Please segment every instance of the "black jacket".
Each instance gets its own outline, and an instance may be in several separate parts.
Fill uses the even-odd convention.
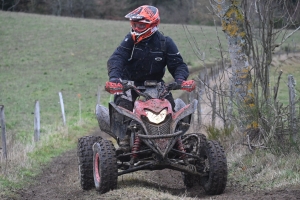
[[[107,65],[109,78],[121,78],[125,80],[132,80],[138,82],[142,82],[146,80],[153,80],[162,81],[165,71],[165,66],[167,66],[168,70],[176,81],[178,79],[186,80],[189,74],[187,66],[184,62],[175,44],[171,38],[164,36],[158,31],[150,37],[143,40],[135,45],[132,38],[130,33],[126,35],[125,39],[122,42],[117,48],[108,60]],[[161,42],[162,38],[163,38],[164,43]],[[165,45],[165,47],[161,46]]]

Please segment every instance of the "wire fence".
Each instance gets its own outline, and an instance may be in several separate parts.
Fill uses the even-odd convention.
[[[6,127],[5,112],[4,105],[0,105],[0,116],[1,136],[1,162],[7,160],[8,151],[7,146],[7,136]],[[41,123],[40,110],[40,104],[38,100],[36,100],[34,106],[34,120],[33,118],[34,124],[34,132],[33,134],[34,142],[38,142],[40,139],[40,134],[41,128],[40,121]],[[62,122],[65,127],[66,124],[66,120],[65,113],[64,109],[63,96],[61,92],[58,92],[59,96],[61,108]]]

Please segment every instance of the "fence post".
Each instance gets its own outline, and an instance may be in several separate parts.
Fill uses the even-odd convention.
[[[202,123],[202,117],[201,102],[201,90],[200,88],[197,92],[198,103],[197,112],[197,117],[198,127],[200,130],[200,127]]]
[[[200,81],[201,79],[200,83],[200,87],[201,93],[203,89],[204,91],[205,85],[205,75],[203,71],[203,69],[201,74],[200,72]]]
[[[188,103],[191,103],[194,97],[195,90],[193,91],[188,93]],[[191,124],[193,129],[195,129],[196,124],[195,121],[196,117],[195,116],[195,112],[194,112],[191,118]]]
[[[6,138],[6,129],[5,118],[4,109],[4,105],[0,105],[0,121],[2,122],[0,122],[2,133],[2,154],[5,159],[7,159],[7,153]]]
[[[288,78],[289,96],[289,129],[290,129],[293,141],[296,142],[297,138],[296,116],[295,101],[295,81],[292,75],[289,75]]]
[[[63,123],[64,127],[66,124],[66,120],[65,115],[64,104],[62,94],[60,91],[59,94],[61,108]]]
[[[79,100],[79,121],[81,124],[82,120],[82,113],[81,115],[82,110],[82,106],[81,103],[82,105],[81,100],[81,96],[80,92],[77,96]]]
[[[215,127],[216,113],[216,93],[217,87],[218,86],[214,85],[213,90],[213,95],[212,110],[212,126]]]
[[[232,121],[233,105],[233,85],[231,80],[230,83],[229,89],[230,93],[230,96],[228,104],[228,108],[227,112],[228,120],[225,121],[227,121],[226,128],[229,125],[231,125]]]
[[[34,119],[34,141],[36,142],[40,140],[40,107],[39,102],[37,99],[35,103]]]

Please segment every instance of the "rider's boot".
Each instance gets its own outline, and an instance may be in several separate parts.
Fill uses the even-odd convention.
[[[129,135],[126,135],[124,138],[119,141],[119,148],[115,151],[117,151],[117,154],[124,153],[128,153],[130,150],[130,139]]]

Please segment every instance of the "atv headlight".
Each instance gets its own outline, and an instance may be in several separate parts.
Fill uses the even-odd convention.
[[[163,109],[159,114],[156,114],[152,112],[149,110],[145,110],[146,114],[147,117],[150,122],[157,124],[161,123],[166,118],[167,114],[167,108]]]

